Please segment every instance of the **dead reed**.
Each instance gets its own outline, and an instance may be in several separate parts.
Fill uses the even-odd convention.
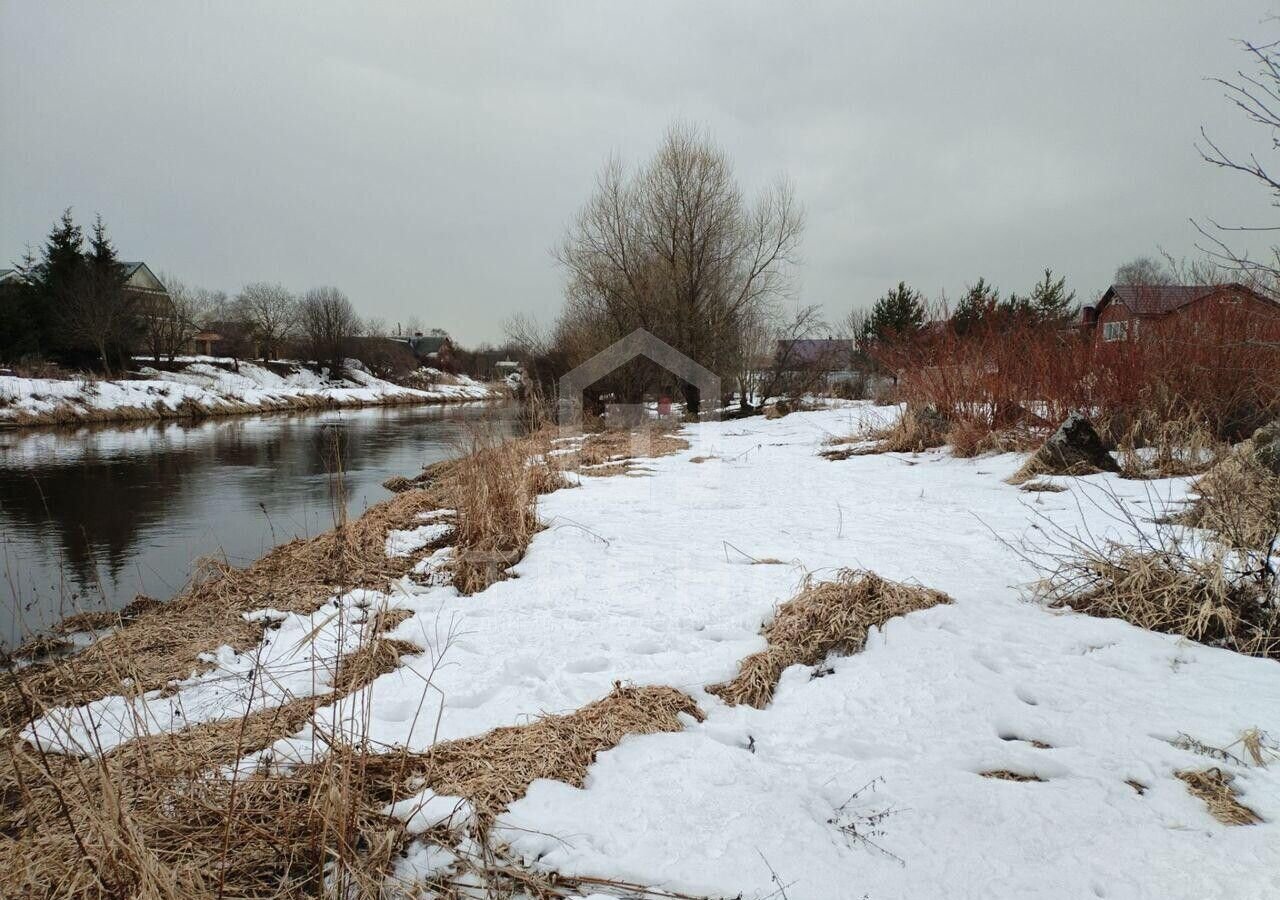
[[[886,580],[871,572],[845,569],[840,571],[833,581],[817,581],[807,578],[796,596],[779,607],[773,619],[762,631],[769,644],[766,649],[745,658],[736,677],[730,681],[707,687],[708,692],[719,696],[730,705],[744,704],[763,709],[768,703],[784,670],[792,665],[816,665],[832,654],[853,654],[863,649],[869,628],[882,626],[889,619],[951,601],[946,594],[925,588]]]
[[[1237,793],[1232,786],[1233,776],[1216,767],[1200,770],[1182,770],[1174,774],[1185,783],[1189,793],[1203,801],[1211,815],[1221,823],[1232,826],[1257,824],[1263,820],[1255,811],[1239,802]]]
[[[1267,550],[1262,553],[1234,550],[1215,538],[1198,536],[1173,523],[1159,523],[1153,536],[1113,497],[1119,522],[1128,517],[1134,534],[1133,542],[1085,539],[1059,530],[1052,532],[1056,548],[1041,558],[1042,574],[1036,593],[1052,605],[1071,608],[1094,616],[1122,619],[1142,628],[1176,635],[1249,655],[1280,659],[1280,607],[1277,603],[1277,584]]]

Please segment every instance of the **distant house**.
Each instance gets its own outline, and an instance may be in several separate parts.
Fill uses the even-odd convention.
[[[137,303],[143,315],[169,315],[171,299],[167,289],[143,261],[121,261],[119,265],[123,276],[123,288]]]
[[[794,371],[818,369],[829,372],[855,371],[861,367],[862,359],[851,339],[800,339],[777,341],[773,364],[784,371]]]
[[[1226,316],[1270,329],[1280,326],[1280,304],[1237,282],[1219,285],[1111,285],[1096,305],[1083,307],[1080,327],[1099,341],[1107,343],[1141,338],[1142,334],[1159,325],[1185,322],[1195,325]]]
[[[448,334],[441,329],[435,329],[426,334],[417,331],[412,337],[398,339],[408,345],[421,364],[437,368],[447,368],[451,366],[454,347]]]

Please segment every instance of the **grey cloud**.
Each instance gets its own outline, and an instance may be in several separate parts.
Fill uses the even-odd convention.
[[[1006,288],[1025,288],[1045,265],[1063,271],[1083,294],[1104,286],[1117,262],[1160,245],[1179,255],[1194,251],[1193,216],[1265,225],[1272,211],[1259,188],[1200,163],[1193,146],[1202,124],[1233,148],[1265,150],[1267,138],[1231,111],[1206,76],[1230,73],[1246,62],[1230,39],[1266,35],[1265,8],[1244,2],[800,4],[757,3],[533,4],[40,4],[0,0],[0,255],[9,260],[39,241],[63,205],[105,216],[123,253],[206,285],[231,290],[262,277],[297,286],[338,283],[366,313],[394,321],[414,314],[469,341],[499,338],[504,319],[521,310],[550,320],[559,304],[561,280],[549,253],[610,152],[639,161],[674,117],[705,124],[734,158],[747,186],[789,174],[810,213],[798,294],[838,319],[903,277],[932,294],[957,291],[980,274]]]

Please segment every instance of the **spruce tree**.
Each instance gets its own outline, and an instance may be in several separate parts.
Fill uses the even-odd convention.
[[[899,282],[898,286],[877,300],[863,326],[863,338],[890,341],[905,339],[917,333],[924,324],[925,310],[922,295],[907,286],[905,282]]]
[[[1030,297],[1030,301],[1039,323],[1065,325],[1076,315],[1075,292],[1066,290],[1065,275],[1054,280],[1050,269],[1046,268],[1043,279],[1033,287]]]
[[[970,333],[983,326],[988,326],[995,322],[1000,305],[999,292],[992,286],[987,284],[981,276],[974,285],[969,287],[958,303],[950,318],[950,324],[956,334],[963,335]]]
[[[67,311],[83,281],[85,264],[83,254],[84,239],[82,229],[74,222],[71,209],[67,208],[50,232],[42,249],[41,257],[30,270],[30,319],[39,353],[55,356],[66,362],[76,355],[65,325]]]

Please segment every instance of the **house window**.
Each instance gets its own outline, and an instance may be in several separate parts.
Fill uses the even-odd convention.
[[[1103,340],[1109,342],[1123,340],[1129,336],[1129,325],[1128,321],[1113,321],[1104,323],[1103,328]]]

